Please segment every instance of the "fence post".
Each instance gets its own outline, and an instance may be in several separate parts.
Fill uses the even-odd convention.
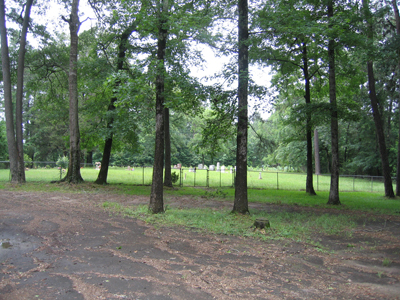
[[[319,176],[317,173],[317,191],[319,191]]]
[[[145,168],[143,164],[142,169],[142,184],[144,187],[144,170]]]
[[[353,176],[353,193],[355,190],[355,176]]]
[[[207,169],[206,172],[206,187],[209,187],[209,169]]]
[[[220,187],[222,187],[221,174],[222,173],[220,169]]]
[[[279,180],[278,176],[279,172],[277,172],[277,190],[279,190]]]
[[[373,176],[371,176],[371,192],[373,192]]]
[[[195,188],[196,174],[196,170],[195,168],[193,172],[194,174],[194,186]]]

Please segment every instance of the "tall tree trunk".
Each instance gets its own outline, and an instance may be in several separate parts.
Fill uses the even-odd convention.
[[[79,5],[79,0],[73,0],[72,2],[70,18],[68,21],[70,30],[71,45],[70,46],[69,69],[69,121],[70,143],[70,148],[69,165],[67,173],[63,180],[72,183],[78,183],[83,181],[80,171],[81,154],[80,147],[80,138],[78,114],[78,103],[77,80],[78,43],[78,33],[80,24],[78,15]]]
[[[18,157],[18,182],[22,183],[25,182],[25,167],[24,163],[23,140],[23,124],[22,113],[23,99],[24,77],[25,57],[26,39],[30,18],[30,14],[33,0],[27,0],[25,7],[25,13],[21,35],[18,61],[17,80],[16,105],[16,141]]]
[[[248,0],[238,0],[238,11],[239,15],[238,28],[238,42],[239,46],[238,67],[239,76],[238,85],[238,113],[237,136],[236,170],[235,193],[233,212],[244,214],[249,212],[248,207],[247,180],[247,151],[248,129],[248,81],[249,77],[248,64],[248,35]]]
[[[381,158],[383,176],[384,178],[385,196],[391,198],[395,197],[393,189],[390,169],[383,126],[382,120],[379,108],[378,99],[376,94],[375,81],[373,66],[373,61],[368,58],[367,67],[368,74],[369,94],[369,98],[370,98],[374,121],[377,133],[379,150]],[[363,0],[363,7],[365,16],[365,20],[367,23],[367,36],[372,46],[373,38],[373,25],[371,16],[369,8],[369,0]]]
[[[10,165],[11,182],[18,182],[18,160],[17,149],[14,126],[13,108],[12,99],[11,73],[10,68],[9,52],[7,34],[7,30],[5,16],[5,7],[4,0],[0,0],[0,22],[1,44],[2,66],[3,79],[4,99],[4,103],[6,123],[6,132]]]
[[[398,142],[397,162],[396,179],[396,196],[400,196],[400,94],[398,100],[399,119],[399,123]],[[395,16],[396,26],[396,33],[399,37],[400,35],[400,16],[399,11],[396,0],[392,0],[392,4]],[[400,49],[398,49],[398,57],[397,76],[400,72]],[[400,85],[400,77],[399,79],[399,87]]]
[[[172,185],[171,164],[171,148],[170,129],[169,112],[169,108],[165,107],[164,110],[164,123],[165,143],[165,160],[164,181],[164,186],[170,187],[174,186]]]
[[[321,174],[320,161],[319,146],[319,142],[318,131],[316,128],[314,131],[314,150],[315,168],[315,173],[316,175],[320,175]]]
[[[109,106],[108,105],[109,118],[107,121],[107,125],[108,135],[105,142],[101,164],[101,167],[97,178],[95,182],[97,184],[106,184],[107,182],[109,163],[111,154],[113,139],[113,126],[114,118],[113,113],[115,110],[115,102],[117,101],[117,97],[113,96],[111,99]],[[116,70],[117,72],[123,69],[127,48],[129,42],[128,40],[132,32],[136,30],[136,20],[130,26],[126,28],[122,34],[121,33],[118,49],[118,58]],[[116,89],[119,86],[120,82],[116,81],[115,85]]]
[[[168,19],[167,15],[168,9],[168,0],[162,0],[159,18],[159,28],[157,48],[157,64],[156,87],[156,126],[155,149],[152,184],[150,197],[149,210],[154,214],[164,212],[163,199],[163,173],[164,151],[164,103],[165,97],[164,93],[165,89],[165,52],[168,36],[168,32],[166,25]]]
[[[308,60],[307,47],[306,43],[303,43],[303,70],[305,81],[305,92],[306,112],[307,116],[306,117],[306,132],[307,154],[307,165],[306,188],[306,193],[312,195],[316,195],[313,185],[313,171],[312,148],[312,138],[311,117],[311,113],[310,106],[311,102],[310,83],[309,73],[308,66]]]
[[[335,55],[335,43],[333,38],[331,38],[328,43],[329,76],[329,92],[331,108],[331,145],[332,159],[331,176],[330,191],[329,195],[328,204],[336,205],[340,205],[339,194],[339,144],[338,121],[338,117],[336,95]],[[328,3],[328,18],[331,19],[334,13],[333,10],[333,1],[331,0]]]

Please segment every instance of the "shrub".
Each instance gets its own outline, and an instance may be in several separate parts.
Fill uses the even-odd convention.
[[[179,176],[176,172],[172,172],[171,175],[171,177],[172,183],[176,183],[178,181],[179,177]]]
[[[68,157],[64,156],[61,157],[60,156],[56,163],[57,166],[62,169],[67,169],[69,162],[69,161]]]

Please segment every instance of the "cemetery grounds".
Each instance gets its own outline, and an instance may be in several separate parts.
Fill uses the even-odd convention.
[[[0,299],[215,299],[400,299],[400,212],[387,213],[347,209],[337,209],[324,206],[305,206],[286,203],[283,198],[291,193],[276,190],[274,194],[283,196],[282,201],[263,202],[249,202],[252,216],[237,216],[229,214],[234,202],[224,196],[227,191],[198,189],[199,193],[192,195],[166,190],[165,197],[166,213],[160,216],[147,215],[145,208],[149,200],[148,187],[142,187],[143,193],[129,193],[129,187],[113,185],[99,187],[90,183],[75,186],[66,184],[40,184],[38,189],[33,183],[24,187],[7,184],[0,185]],[[278,215],[293,218],[297,215],[305,216],[304,222],[315,222],[315,231],[291,235],[288,228],[277,228],[273,218]],[[204,222],[226,223],[227,232],[212,232],[195,226],[196,209],[201,209],[204,214],[221,216],[211,221],[204,216]],[[271,218],[271,228],[260,230],[252,228],[253,217],[259,213]],[[352,226],[345,226],[336,232],[329,232],[330,223],[324,224],[327,214],[339,223],[347,217],[353,221]],[[193,221],[180,224],[176,218],[174,225],[167,219],[176,212],[181,213],[180,218]],[[245,223],[238,235],[229,234],[229,229]],[[266,196],[273,191],[256,191]],[[398,207],[398,200],[384,200],[392,203]]]

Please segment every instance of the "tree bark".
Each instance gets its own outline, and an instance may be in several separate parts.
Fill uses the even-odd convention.
[[[171,187],[173,187],[172,183],[171,166],[171,148],[170,129],[169,112],[169,108],[165,107],[164,110],[164,124],[165,144],[165,160],[164,181],[164,186]]]
[[[397,160],[396,181],[396,196],[400,196],[400,127],[399,125],[398,139],[398,145]],[[399,37],[400,35],[400,16],[399,11],[396,0],[392,0],[392,4],[395,16],[396,26],[396,33]],[[398,58],[397,75],[399,74],[400,70],[400,49],[398,49]],[[400,96],[398,100],[399,112],[399,123],[400,125]],[[399,79],[399,86],[400,84],[400,77]]]
[[[109,133],[105,141],[105,142],[101,164],[101,167],[97,178],[95,182],[97,184],[107,184],[108,171],[110,158],[111,154],[113,139],[113,127],[114,117],[112,112],[115,111],[115,102],[117,101],[117,97],[113,96],[111,99],[110,103],[108,107],[108,112],[111,112],[109,118],[107,122],[107,129]],[[123,69],[126,53],[130,35],[136,30],[136,21],[134,21],[129,27],[125,29],[123,33],[121,34],[118,49],[118,58],[116,70],[117,72]],[[115,87],[119,86],[120,82],[116,80]]]
[[[68,21],[70,30],[70,35],[71,43],[70,47],[69,70],[69,121],[70,143],[70,148],[69,165],[67,173],[63,180],[72,183],[79,183],[83,181],[80,171],[81,154],[80,147],[80,138],[78,114],[78,103],[77,80],[78,43],[78,36],[79,26],[80,26],[78,13],[79,5],[79,0],[73,0],[72,3],[70,18]]]
[[[0,0],[0,22],[1,44],[2,66],[3,79],[4,99],[4,104],[6,124],[6,132],[10,165],[11,182],[18,182],[18,160],[17,149],[14,126],[13,108],[12,99],[11,73],[10,68],[9,52],[7,34],[7,30],[5,16],[5,5],[4,0]]]
[[[164,93],[165,89],[165,52],[168,36],[168,32],[166,25],[168,19],[167,15],[168,9],[168,0],[162,0],[159,18],[159,27],[157,47],[157,64],[156,87],[156,126],[155,149],[152,184],[150,197],[149,210],[154,214],[164,212],[163,201],[163,173],[164,151],[164,103],[165,97]]]
[[[238,42],[239,46],[238,65],[239,78],[238,81],[238,113],[237,136],[236,170],[234,207],[232,212],[243,214],[249,213],[248,205],[247,182],[247,154],[248,132],[248,86],[249,72],[248,67],[249,63],[248,56],[248,39],[249,35],[248,30],[248,0],[238,0],[238,11],[239,15],[238,28]]]
[[[303,43],[303,70],[305,81],[305,91],[306,113],[306,132],[307,154],[307,165],[306,188],[306,193],[312,195],[316,195],[313,185],[313,169],[312,148],[312,139],[311,116],[311,111],[309,107],[311,102],[310,83],[309,73],[308,66],[308,60],[307,47],[306,43]]]
[[[371,103],[372,111],[378,139],[378,145],[381,158],[382,170],[383,176],[384,178],[385,196],[391,198],[395,197],[393,189],[390,169],[386,145],[385,137],[381,115],[379,109],[378,99],[376,94],[375,81],[373,66],[373,61],[369,59],[367,63],[368,78],[369,92],[369,96]],[[372,45],[373,39],[373,26],[369,8],[369,0],[363,0],[363,5],[365,17],[365,21],[367,22],[367,37]]]
[[[337,104],[336,95],[336,90],[335,57],[335,44],[334,39],[331,38],[328,43],[329,76],[329,93],[331,108],[331,147],[332,157],[331,178],[329,198],[327,204],[337,205],[341,205],[339,198],[339,143],[338,120]],[[328,19],[332,18],[334,13],[333,10],[333,1],[331,0],[328,3]]]
[[[319,146],[319,142],[318,131],[316,128],[314,131],[314,150],[315,168],[315,173],[316,175],[320,175],[321,173],[320,163]]]
[[[387,153],[385,137],[382,122],[381,116],[379,111],[377,95],[376,96],[375,81],[373,67],[373,61],[368,61],[367,65],[368,71],[369,95],[373,112],[373,116],[376,129],[377,133],[379,150],[381,158],[382,167],[382,171],[384,179],[385,195],[386,197],[393,198],[395,197],[393,189],[390,169],[388,157]]]
[[[19,55],[18,60],[17,81],[16,104],[16,141],[18,160],[18,182],[22,183],[25,182],[25,166],[24,162],[23,139],[23,121],[22,114],[23,99],[24,77],[25,57],[26,39],[30,17],[31,8],[34,0],[27,0],[25,7],[25,15],[23,20],[23,24],[20,41]]]

